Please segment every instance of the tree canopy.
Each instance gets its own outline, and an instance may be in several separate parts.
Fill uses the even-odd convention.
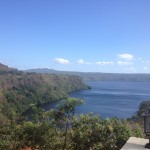
[[[79,99],[71,98],[67,98],[58,105],[56,109],[52,109],[48,111],[45,111],[40,108],[33,106],[34,111],[37,112],[33,116],[32,120],[23,120],[16,112],[12,111],[10,114],[10,116],[5,124],[1,124],[0,133],[0,149],[16,150],[20,150],[22,148],[27,146],[33,149],[46,150],[107,150],[119,150],[125,143],[130,136],[142,136],[140,129],[136,127],[133,131],[129,126],[128,122],[116,118],[108,119],[103,119],[99,116],[91,113],[87,114],[75,114],[74,109],[77,105],[78,106],[84,102]]]

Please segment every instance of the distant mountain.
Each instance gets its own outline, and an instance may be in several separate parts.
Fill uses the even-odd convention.
[[[143,81],[150,82],[150,74],[130,74],[114,73],[106,73],[90,72],[79,72],[63,71],[59,71],[51,69],[46,68],[43,68],[39,69],[35,69],[25,70],[25,72],[30,72],[45,74],[55,74],[72,75],[76,75],[81,76],[84,80],[103,81],[134,81],[138,82]]]
[[[38,69],[33,69],[25,70],[24,72],[32,73],[36,73],[47,74],[62,74],[65,75],[63,74],[68,75],[77,75],[82,73],[83,72],[78,72],[64,71],[60,71],[52,69],[44,68],[36,68]]]
[[[53,69],[43,68],[38,68],[36,69],[31,69],[23,71],[26,72],[38,73],[47,74],[45,73],[52,74],[57,74],[57,72],[60,72]]]

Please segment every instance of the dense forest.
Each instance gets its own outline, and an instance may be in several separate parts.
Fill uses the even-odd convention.
[[[81,78],[78,76],[72,75],[74,76],[60,75],[47,75],[31,73],[26,73],[19,71],[16,69],[10,68],[2,64],[0,64],[0,108],[1,114],[5,114],[7,109],[8,111],[12,108],[20,113],[21,113],[28,109],[30,105],[30,104],[45,103],[51,101],[55,101],[67,98],[69,93],[79,90],[87,89],[88,87],[83,83]]]
[[[17,70],[12,68],[8,68],[6,65],[0,64],[0,131],[0,150],[24,150],[25,148],[29,148],[33,150],[119,150],[123,146],[130,136],[143,137],[143,133],[139,124],[133,124],[133,120],[128,121],[115,118],[108,118],[104,119],[97,115],[93,115],[92,113],[84,114],[75,114],[75,107],[83,104],[83,100],[68,97],[68,93],[79,90],[86,89],[88,88],[82,81],[81,77],[74,75],[66,75],[26,73]],[[58,106],[54,109],[47,111],[41,109],[40,104],[45,103],[49,101],[56,101],[61,100]],[[21,114],[29,108],[32,110],[32,114],[29,116],[24,116]]]

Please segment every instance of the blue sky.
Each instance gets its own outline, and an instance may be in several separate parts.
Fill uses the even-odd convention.
[[[0,0],[0,62],[19,69],[44,68],[48,68],[60,70],[94,72],[134,73],[150,73],[150,0],[73,0],[12,0],[14,1],[6,0]]]

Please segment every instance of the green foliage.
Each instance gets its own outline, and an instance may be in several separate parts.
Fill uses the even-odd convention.
[[[8,68],[7,66],[0,64],[0,72],[1,70],[0,77],[0,104],[1,104],[0,108],[0,112],[3,114],[7,114],[7,110],[8,111],[13,108],[16,112],[21,113],[25,112],[29,107],[31,104],[35,104],[40,103],[40,104],[52,101],[57,101],[68,97],[68,94],[75,91],[89,88],[83,83],[81,78],[77,76],[59,75],[36,74],[34,73],[26,73],[20,72],[15,69]]]
[[[15,69],[8,68],[7,66],[0,64],[0,133],[0,150],[19,150],[23,147],[28,146],[34,149],[38,148],[40,150],[119,150],[127,140],[131,136],[143,136],[140,127],[134,125],[134,126],[130,123],[116,118],[108,119],[102,119],[99,115],[87,114],[81,114],[79,115],[75,114],[75,107],[80,105],[84,102],[80,99],[68,98],[68,93],[87,88],[87,86],[82,83],[82,79],[78,76],[56,75],[46,75],[31,73],[26,73],[20,72]],[[46,112],[38,106],[42,105],[40,104],[50,101],[62,100],[60,99],[66,99],[61,101],[61,102],[56,108]],[[21,116],[21,113],[28,109],[30,106],[33,111],[32,119],[26,119]],[[143,106],[146,105],[142,105],[140,110],[143,110]]]
[[[115,118],[109,119],[103,119],[99,116],[91,113],[87,114],[82,114],[78,115],[74,113],[74,108],[77,106],[82,104],[83,102],[82,100],[73,98],[69,98],[64,100],[58,105],[56,109],[52,109],[46,112],[40,108],[33,105],[31,106],[35,113],[33,120],[27,121],[20,119],[20,116],[13,111],[10,112],[10,117],[5,124],[1,124],[0,133],[0,148],[10,150],[14,149],[19,150],[23,147],[28,146],[33,149],[37,148],[40,150],[119,150],[125,143],[130,136],[141,136],[140,130],[134,130],[130,127],[126,121]]]
[[[130,128],[127,123],[128,122],[122,121],[116,118],[110,119],[106,119],[104,120],[98,116],[94,116],[90,114],[85,115],[81,114],[74,124],[74,128],[73,128],[75,131],[73,135],[72,136],[76,149],[82,149],[80,150],[91,149],[98,149],[105,150],[107,149],[118,150],[124,145],[127,140],[132,134],[132,132]]]

